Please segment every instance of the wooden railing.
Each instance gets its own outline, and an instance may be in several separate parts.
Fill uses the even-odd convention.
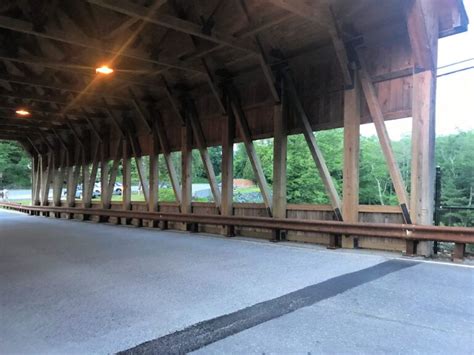
[[[429,226],[401,224],[379,223],[350,223],[337,221],[317,220],[304,220],[300,219],[259,217],[233,216],[160,212],[152,212],[128,210],[121,210],[90,208],[41,206],[29,206],[10,203],[0,203],[0,207],[34,215],[44,214],[45,215],[54,214],[58,216],[62,213],[72,215],[76,214],[83,215],[85,220],[95,215],[101,219],[110,217],[132,219],[193,224],[192,230],[197,230],[197,225],[201,224],[223,226],[260,228],[262,229],[325,233],[332,235],[344,235],[363,236],[379,238],[391,238],[414,241],[442,241],[455,243],[453,258],[461,260],[464,256],[465,244],[474,243],[474,228]]]

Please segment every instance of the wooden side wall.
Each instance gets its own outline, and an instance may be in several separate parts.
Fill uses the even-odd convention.
[[[359,222],[386,223],[404,223],[399,206],[360,205]],[[286,216],[291,219],[314,220],[333,220],[333,211],[330,205],[298,205],[288,204]],[[405,241],[396,239],[363,237],[359,237],[359,247],[364,249],[398,251],[405,252]],[[286,237],[289,241],[329,246],[329,234],[323,233],[289,232]],[[264,204],[242,203],[233,203],[234,216],[265,217],[269,217],[268,212]],[[272,234],[270,230],[257,228],[235,228],[236,235],[241,236],[271,240]],[[217,215],[218,211],[213,203],[199,202],[192,202],[192,213],[196,214]],[[161,202],[158,209],[163,212],[179,213],[179,207],[176,203],[168,202]],[[221,234],[222,230],[219,226],[200,224],[199,233]],[[132,201],[132,211],[148,211],[146,203],[142,202]],[[185,231],[184,223],[170,223],[167,228],[174,230]],[[122,209],[122,202],[112,202],[111,209],[116,210]],[[109,223],[118,224],[117,218],[110,218]],[[92,203],[91,208],[100,208],[100,203]],[[83,204],[77,200],[76,207],[82,208]],[[73,217],[82,221],[82,215],[77,215]],[[131,225],[139,225],[139,221],[131,221]],[[66,201],[61,204],[66,207]]]

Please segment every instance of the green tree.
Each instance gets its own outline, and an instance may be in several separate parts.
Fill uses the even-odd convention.
[[[0,141],[0,172],[2,176],[0,180],[0,188],[27,188],[31,187],[31,159],[22,147],[18,143],[7,141]]]

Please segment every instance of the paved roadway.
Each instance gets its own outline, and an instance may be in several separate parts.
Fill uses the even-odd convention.
[[[0,211],[0,353],[112,353],[120,351],[131,353],[167,353],[174,352],[267,354],[272,353],[473,353],[474,338],[474,268],[467,266],[447,265],[400,259],[394,254],[353,251],[329,251],[319,247],[223,238],[210,236],[50,219]]]

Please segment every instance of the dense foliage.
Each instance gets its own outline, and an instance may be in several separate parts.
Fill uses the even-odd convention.
[[[23,188],[31,186],[31,161],[29,157],[25,152],[22,147],[16,143],[7,141],[0,141],[0,189],[7,188]]]

